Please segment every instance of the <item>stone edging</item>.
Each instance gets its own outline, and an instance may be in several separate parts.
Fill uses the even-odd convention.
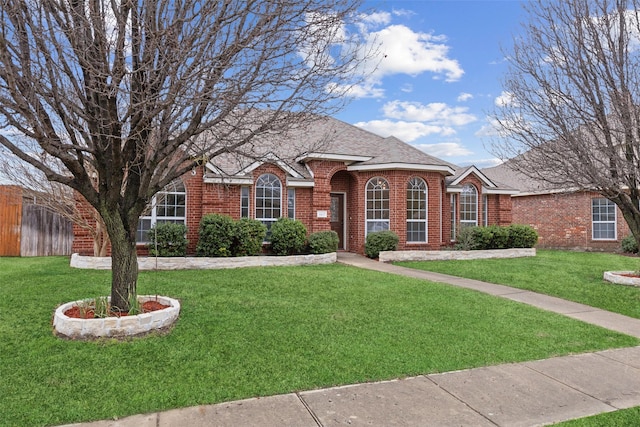
[[[619,284],[623,285],[640,287],[640,278],[636,277],[630,277],[622,275],[624,274],[634,274],[634,271],[605,271],[603,275],[604,280],[615,284]]]
[[[329,264],[337,262],[337,252],[327,254],[311,255],[277,256],[218,257],[213,258],[205,257],[138,257],[138,266],[140,270],[168,270],[191,269],[218,269],[265,266],[285,266],[319,264]],[[71,256],[70,266],[74,268],[87,269],[111,269],[111,257],[104,257],[82,256],[76,253]]]
[[[486,259],[493,258],[511,258],[536,256],[536,248],[513,248],[511,249],[485,250],[467,251],[444,250],[440,251],[382,251],[379,255],[379,261],[384,262],[407,261],[456,260]]]
[[[171,306],[164,309],[137,315],[88,319],[71,318],[65,315],[65,311],[82,302],[83,300],[67,303],[60,306],[55,310],[53,321],[54,332],[61,336],[73,339],[89,339],[107,337],[124,337],[140,335],[157,330],[163,330],[168,328],[177,320],[180,310],[180,302],[175,299],[162,296],[146,295],[137,297],[140,303],[152,300],[156,300],[162,304]]]

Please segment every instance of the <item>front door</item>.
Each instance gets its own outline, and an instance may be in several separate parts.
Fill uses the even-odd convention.
[[[338,249],[345,249],[344,240],[345,231],[344,210],[344,203],[345,195],[338,193],[330,193],[331,200],[330,209],[330,220],[331,230],[335,231],[338,235],[339,239]]]

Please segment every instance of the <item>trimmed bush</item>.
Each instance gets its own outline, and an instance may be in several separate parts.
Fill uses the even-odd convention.
[[[475,240],[478,249],[504,249],[509,247],[509,231],[504,227],[500,227],[495,225],[484,227],[473,227]]]
[[[458,234],[457,242],[453,247],[457,250],[483,250],[498,249],[521,248],[530,248],[534,247],[538,240],[538,234],[531,226],[525,225],[513,224],[506,227],[502,227],[495,225],[484,227],[463,227]]]
[[[386,231],[372,232],[367,234],[365,245],[365,256],[376,259],[381,251],[396,251],[399,241],[399,237],[393,232],[388,230]]]
[[[243,218],[235,222],[235,230],[233,238],[233,244],[231,250],[233,256],[250,256],[255,255],[261,252],[263,243],[267,230],[266,226],[258,220],[247,218]]]
[[[186,238],[187,228],[184,224],[172,223],[161,223],[153,227],[148,231],[148,235],[150,242],[147,246],[151,256],[171,257],[186,256],[186,250],[188,242]]]
[[[336,252],[338,248],[339,242],[339,237],[336,232],[331,230],[332,231],[322,231],[310,234],[308,241],[309,249],[312,254],[323,254],[327,253]]]
[[[288,218],[279,218],[271,227],[271,250],[277,255],[291,255],[299,253],[305,249],[307,236],[307,230],[303,223],[297,220]]]
[[[632,235],[630,235],[621,240],[621,245],[623,252],[628,253],[632,253],[637,254],[638,252],[638,246],[635,237]]]
[[[508,247],[513,248],[531,248],[535,246],[538,241],[538,234],[536,230],[532,227],[528,225],[516,224],[512,224],[507,227],[509,238],[509,242]]]
[[[208,214],[202,217],[199,228],[199,239],[196,249],[198,256],[217,257],[225,257],[232,255],[232,247],[236,230],[235,221],[229,216],[218,214]]]

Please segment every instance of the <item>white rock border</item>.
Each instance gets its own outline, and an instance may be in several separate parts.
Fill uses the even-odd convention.
[[[426,261],[449,260],[464,260],[481,259],[531,257],[536,256],[536,248],[513,248],[511,249],[481,250],[467,251],[444,250],[436,251],[421,251],[417,250],[397,251],[383,251],[379,253],[379,262],[409,261]]]
[[[140,270],[168,270],[191,269],[219,269],[266,266],[286,266],[320,264],[329,264],[337,262],[337,252],[315,255],[273,256],[218,257],[213,258],[205,257],[138,257],[138,266]],[[104,257],[82,256],[74,252],[71,257],[70,266],[74,268],[85,269],[111,269],[111,257]]]
[[[140,303],[156,299],[159,303],[170,306],[164,309],[142,314],[118,317],[114,317],[87,319],[70,318],[64,314],[65,311],[87,300],[81,300],[67,303],[60,306],[55,310],[53,321],[54,331],[57,335],[72,339],[89,339],[113,337],[117,338],[141,335],[154,331],[168,329],[177,320],[180,310],[180,302],[175,299],[163,296],[150,295],[138,296]]]
[[[624,276],[624,274],[634,274],[634,271],[605,271],[603,275],[603,279],[608,282],[623,285],[640,287],[640,277],[634,277]]]

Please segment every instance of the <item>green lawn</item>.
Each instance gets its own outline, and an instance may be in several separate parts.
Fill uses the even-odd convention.
[[[0,258],[0,425],[24,426],[50,425],[126,416],[132,414],[331,386],[512,362],[639,344],[639,340],[519,304],[458,288],[338,265],[205,271],[143,272],[140,276],[139,293],[161,294],[181,299],[182,313],[174,330],[165,337],[152,336],[127,342],[105,340],[93,342],[65,341],[52,335],[51,319],[55,306],[69,301],[108,294],[109,272],[70,269],[66,257],[46,258]]]
[[[640,258],[607,253],[591,253],[564,251],[538,250],[535,257],[508,259],[408,262],[396,263],[403,266],[437,272],[525,289],[581,303],[630,316],[640,319],[640,288],[610,284],[602,279],[604,271],[627,270],[640,270]]]
[[[628,409],[620,410],[616,411],[570,421],[554,424],[556,427],[637,427],[640,421],[640,406]]]

